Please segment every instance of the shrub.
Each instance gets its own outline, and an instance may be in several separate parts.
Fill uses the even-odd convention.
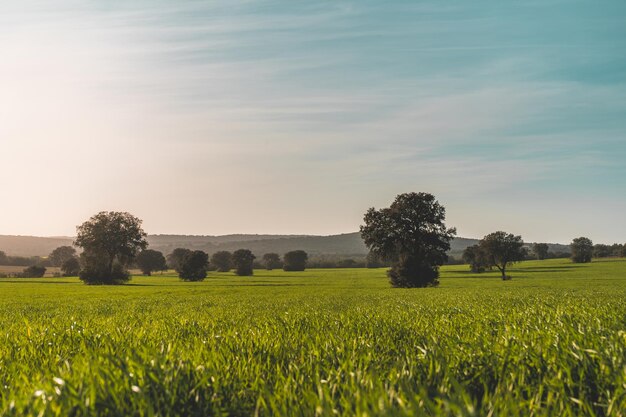
[[[46,268],[42,266],[34,265],[24,269],[21,275],[22,277],[27,278],[40,278],[44,276],[46,272]]]

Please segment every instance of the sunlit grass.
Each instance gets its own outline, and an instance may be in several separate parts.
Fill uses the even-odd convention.
[[[114,287],[85,286],[74,278],[38,279],[0,279],[0,413],[7,415],[300,415],[536,415],[626,415],[626,259],[578,265],[562,260],[522,263],[511,269],[512,281],[501,282],[497,273],[470,275],[466,266],[444,267],[439,288],[403,290],[389,288],[384,270],[311,270],[300,273],[256,270],[253,278],[214,273],[202,283],[184,283],[171,274],[134,278],[129,285]]]

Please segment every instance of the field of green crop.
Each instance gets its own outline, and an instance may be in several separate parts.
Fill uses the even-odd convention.
[[[312,270],[301,273],[257,271],[255,277],[239,278],[229,274],[213,274],[203,283],[183,283],[172,275],[134,278],[129,285],[114,287],[85,286],[76,279],[0,279],[0,413],[7,416],[90,415],[133,416],[214,415],[245,416],[392,416],[439,415],[626,416],[626,259],[578,265],[562,260],[521,263],[511,270],[513,281],[501,282],[496,273],[469,275],[465,266],[443,268],[440,288],[425,289],[390,289],[383,270]]]

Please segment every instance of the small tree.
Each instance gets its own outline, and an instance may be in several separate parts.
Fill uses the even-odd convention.
[[[126,268],[134,259],[139,252],[147,247],[146,234],[141,227],[141,220],[125,212],[100,212],[81,225],[77,227],[77,237],[74,244],[84,249],[81,255],[83,268],[79,275],[80,279],[89,284],[120,284],[129,280],[130,276]]]
[[[398,195],[390,207],[377,210],[370,208],[364,216],[365,225],[360,228],[362,238],[371,251],[377,254],[384,260],[393,264],[388,273],[391,285],[395,287],[424,287],[438,285],[439,267],[447,261],[447,252],[450,248],[450,242],[456,233],[454,228],[448,229],[445,225],[445,208],[437,202],[433,195],[426,193],[407,193]]]
[[[167,257],[167,263],[169,267],[173,269],[177,272],[180,272],[180,268],[185,257],[189,255],[192,251],[188,249],[184,248],[176,248]]]
[[[167,269],[167,266],[165,258],[162,252],[154,250],[148,249],[141,252],[137,255],[136,262],[137,265],[144,275],[150,276],[152,272],[157,271],[162,271]]]
[[[179,277],[185,281],[203,281],[207,275],[209,260],[208,254],[203,251],[197,250],[187,254],[183,259],[180,266]]]
[[[6,265],[9,263],[9,259],[5,252],[4,251],[0,251],[0,265]]]
[[[76,251],[73,247],[69,246],[60,246],[52,251],[48,257],[48,260],[51,266],[58,267],[68,260],[76,256]]]
[[[626,257],[626,243],[624,244],[623,244],[621,248],[620,255],[622,257]]]
[[[253,264],[255,257],[251,251],[247,249],[240,249],[235,251],[232,255],[232,262],[235,268],[235,273],[240,276],[249,276],[253,275]]]
[[[63,276],[78,276],[80,272],[80,263],[78,258],[75,256],[68,259],[61,265],[61,269]]]
[[[549,248],[548,244],[544,243],[534,243],[532,247],[533,252],[535,256],[538,260],[545,260],[548,256]]]
[[[308,259],[308,255],[305,251],[301,250],[294,250],[286,253],[283,257],[283,271],[305,271],[306,265]]]
[[[591,262],[593,253],[593,245],[592,241],[588,238],[584,237],[574,238],[570,246],[571,248],[571,258],[573,262],[578,263],[586,263]]]
[[[211,256],[211,264],[215,267],[218,272],[227,272],[231,270],[232,266],[232,254],[227,251],[218,251]]]
[[[489,261],[487,256],[483,249],[478,245],[467,246],[462,255],[462,258],[465,263],[469,264],[470,270],[474,273],[481,273],[485,271],[485,269],[489,268]]]
[[[280,257],[277,253],[265,253],[262,258],[263,264],[267,270],[272,270],[276,268],[280,268],[282,265]]]
[[[501,271],[503,281],[511,278],[505,274],[507,266],[513,263],[518,262],[524,259],[526,255],[526,251],[523,246],[523,242],[521,236],[516,236],[502,231],[498,231],[485,236],[479,243],[480,248],[484,252],[490,266],[495,266]]]

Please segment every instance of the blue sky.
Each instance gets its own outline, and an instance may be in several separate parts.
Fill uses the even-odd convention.
[[[61,1],[5,1],[0,6],[0,131],[5,167],[0,185],[13,200],[0,222],[0,234],[72,235],[75,226],[99,210],[127,210],[144,219],[148,233],[222,234],[227,233],[303,233],[326,234],[356,231],[368,206],[386,207],[399,192],[430,191],[448,208],[448,221],[463,236],[477,237],[501,229],[522,235],[528,241],[567,242],[581,234],[603,242],[626,242],[626,1],[448,1],[314,1]]]

